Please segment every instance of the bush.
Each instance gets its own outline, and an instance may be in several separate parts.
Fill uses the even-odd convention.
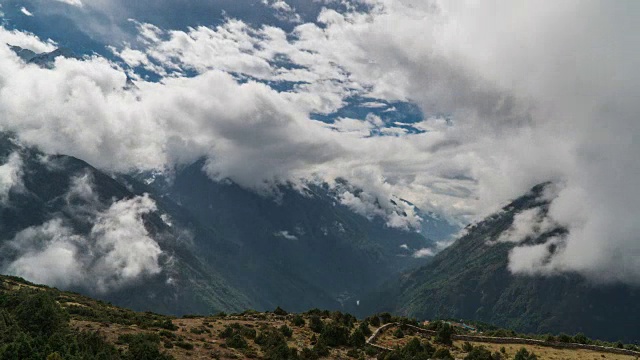
[[[280,331],[285,337],[290,338],[293,334],[293,330],[286,325],[283,324],[279,329]]]
[[[514,360],[537,360],[537,356],[532,352],[530,354],[527,349],[523,347],[515,354]]]
[[[324,324],[320,317],[316,315],[311,315],[310,320],[309,327],[313,332],[320,333],[322,332],[324,328]]]
[[[492,355],[490,351],[485,348],[481,346],[477,347],[472,347],[472,348],[464,359],[465,360],[495,360]]]
[[[192,350],[194,347],[194,345],[190,343],[183,341],[178,341],[177,343],[176,341],[174,345],[183,349],[188,350]]]
[[[393,333],[393,336],[396,338],[404,338],[404,333],[401,328],[397,328]]]
[[[288,312],[278,306],[273,312],[276,315],[284,316],[288,315]]]
[[[43,291],[22,290],[16,293],[16,300],[18,303],[15,309],[15,318],[22,329],[35,336],[42,336],[47,337],[67,327],[68,323],[68,315],[56,302],[52,296]]]
[[[434,359],[447,360],[453,360],[453,358],[451,354],[448,349],[444,348],[440,348],[434,352],[433,357]]]
[[[435,340],[438,343],[445,345],[452,345],[452,338],[453,330],[451,326],[447,323],[443,323],[439,328],[436,333]]]
[[[364,347],[366,344],[366,340],[365,336],[362,331],[358,328],[359,329],[354,330],[349,339],[349,345],[358,348]]]
[[[372,334],[372,332],[369,327],[369,323],[366,319],[365,321],[361,322],[358,328],[360,329],[365,336],[371,336]]]
[[[325,344],[330,347],[342,346],[343,345],[348,345],[349,341],[349,330],[345,327],[334,322],[325,325],[321,333],[319,341]]]
[[[245,339],[238,333],[237,333],[232,336],[226,339],[225,344],[226,342],[227,346],[232,348],[239,349],[243,349],[248,347],[248,345]]]
[[[293,319],[292,320],[292,324],[295,326],[299,327],[303,327],[305,324],[305,320],[299,315],[295,315]]]
[[[377,316],[370,316],[372,317],[368,318],[368,322],[373,326],[375,327],[379,327],[380,325],[380,318]]]
[[[464,352],[471,352],[474,348],[472,344],[467,341],[463,343],[462,347],[461,347]]]

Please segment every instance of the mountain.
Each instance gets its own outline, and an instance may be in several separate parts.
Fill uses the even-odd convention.
[[[364,311],[385,310],[421,319],[448,318],[478,320],[525,332],[544,333],[549,332],[584,333],[590,336],[606,339],[636,340],[637,336],[637,319],[640,314],[640,289],[619,284],[607,285],[593,284],[580,275],[572,274],[549,276],[536,276],[514,275],[508,269],[508,256],[515,243],[496,241],[512,226],[515,216],[523,211],[536,208],[543,212],[547,211],[549,203],[543,195],[547,184],[541,184],[533,188],[530,192],[507,205],[501,211],[466,229],[467,233],[452,245],[435,256],[429,264],[405,274],[368,301],[363,301]],[[556,227],[527,240],[528,244],[541,243],[548,237],[562,234],[566,230]]]
[[[154,200],[153,196],[140,196],[131,192],[127,187],[81,160],[65,155],[47,155],[33,148],[22,146],[9,134],[0,132],[0,267],[3,272],[28,277],[34,280],[93,295],[131,308],[169,313],[182,313],[186,311],[212,312],[224,310],[240,310],[251,306],[251,302],[221,277],[215,269],[202,261],[189,243],[183,240],[184,235],[161,219],[173,208],[164,202]]]
[[[28,49],[25,49],[18,46],[10,46],[11,50],[13,50],[21,59],[27,63],[37,65],[41,67],[50,69],[55,66],[55,59],[60,56],[68,58],[76,58],[76,56],[71,49],[63,48],[58,48],[50,52],[36,53]]]
[[[429,259],[412,257],[415,250],[433,246],[433,242],[415,231],[391,228],[380,218],[370,219],[353,211],[338,201],[335,190],[325,185],[310,185],[304,190],[282,185],[275,196],[263,196],[228,181],[216,182],[207,177],[200,162],[178,169],[169,182],[160,174],[154,182],[145,174],[107,174],[76,158],[63,155],[48,155],[34,148],[21,145],[8,133],[0,135],[0,176],[6,177],[0,191],[0,266],[2,272],[80,292],[135,309],[177,314],[243,310],[249,308],[267,310],[282,306],[298,312],[312,308],[345,309],[355,308],[360,297],[372,291],[389,279],[409,269],[425,264]]]
[[[146,181],[167,199],[181,205],[196,220],[190,225],[198,252],[209,264],[215,264],[230,282],[237,285],[250,299],[255,299],[258,310],[272,309],[279,305],[295,311],[303,311],[313,307],[333,309],[348,309],[354,306],[361,295],[369,292],[391,277],[410,268],[424,264],[427,260],[412,257],[412,250],[431,246],[432,242],[416,232],[390,228],[379,218],[371,220],[340,204],[332,190],[325,185],[310,185],[303,191],[287,186],[278,187],[276,196],[264,196],[243,188],[229,181],[215,182],[208,178],[202,169],[204,163],[200,161],[178,171],[170,182],[157,178]]]

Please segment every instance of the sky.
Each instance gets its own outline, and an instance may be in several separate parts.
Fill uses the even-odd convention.
[[[47,53],[61,46],[72,50],[78,58],[58,58],[51,70],[23,63],[7,46],[0,46],[0,128],[15,132],[21,140],[49,152],[74,155],[108,172],[167,170],[205,157],[205,171],[214,181],[228,179],[267,196],[280,184],[334,183],[340,178],[363,190],[364,197],[345,191],[340,200],[357,212],[385,216],[389,227],[418,228],[421,218],[410,203],[401,203],[407,215],[399,216],[389,201],[380,201],[382,209],[373,206],[377,199],[402,199],[461,224],[479,220],[543,181],[555,183],[548,214],[526,213],[517,219],[518,234],[539,231],[541,224],[555,224],[568,228],[568,234],[537,247],[519,245],[510,258],[512,271],[546,275],[574,271],[598,281],[640,284],[640,192],[636,185],[640,170],[640,120],[639,34],[637,22],[640,4],[632,1],[515,1],[319,0],[155,0],[2,0],[0,42]],[[0,168],[0,178],[13,179],[19,172],[17,160]],[[552,243],[558,250],[551,254],[546,250]],[[135,87],[127,86],[127,78],[133,79]]]

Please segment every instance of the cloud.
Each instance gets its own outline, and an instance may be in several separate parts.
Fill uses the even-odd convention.
[[[81,287],[94,292],[104,293],[138,281],[146,276],[154,275],[161,272],[160,258],[162,251],[156,241],[151,238],[143,223],[142,216],[156,210],[155,204],[147,195],[114,202],[107,210],[95,214],[95,222],[88,235],[78,234],[58,217],[39,226],[31,227],[21,231],[3,246],[3,253],[15,255],[2,266],[3,272],[24,277],[32,281],[65,288],[74,287]]]
[[[289,4],[283,0],[262,0],[263,4],[275,10],[275,16],[282,21],[286,21],[294,23],[299,23],[303,20],[301,18]]]
[[[301,23],[291,33],[273,26],[254,26],[232,18],[215,27],[202,26],[172,30],[141,23],[139,41],[114,48],[131,65],[159,72],[160,82],[149,82],[137,77],[137,91],[125,91],[125,70],[98,56],[80,60],[57,59],[55,69],[47,70],[23,64],[7,48],[0,48],[0,125],[16,132],[21,139],[51,152],[69,153],[107,170],[162,169],[206,157],[205,171],[214,179],[230,179],[245,187],[267,193],[276,183],[347,180],[363,193],[341,193],[341,202],[368,216],[383,216],[389,225],[402,227],[419,222],[408,205],[392,199],[406,199],[422,208],[466,223],[490,213],[538,183],[551,180],[562,184],[550,205],[547,217],[569,231],[546,261],[531,263],[533,268],[578,272],[603,281],[638,282],[640,193],[634,181],[640,173],[637,114],[640,73],[636,72],[635,49],[640,48],[634,16],[639,5],[565,1],[549,3],[491,4],[371,0],[368,11],[323,9],[315,23]],[[385,130],[398,136],[365,136],[368,125],[342,120],[330,125],[312,120],[313,114],[334,112],[356,96],[383,102],[408,101],[418,105],[426,117],[418,126],[428,131],[411,135],[397,129]],[[51,46],[29,34],[1,30],[0,39],[14,38],[41,48]]]
[[[32,13],[27,9],[25,7],[21,7],[20,11],[26,16],[32,17],[33,15],[33,13]]]
[[[56,1],[70,5],[74,6],[81,7],[83,6],[83,2],[80,0],[56,0]]]
[[[298,240],[298,237],[294,235],[289,233],[290,232],[286,230],[282,230],[284,231],[281,231],[274,233],[274,236],[281,237],[288,240]]]
[[[9,194],[12,189],[18,189],[22,187],[22,178],[23,174],[22,169],[22,159],[18,153],[11,153],[4,164],[0,165],[0,205],[5,205],[9,200]]]
[[[414,252],[412,255],[415,258],[420,258],[431,257],[435,255],[434,251],[432,249],[428,248],[423,248]]]
[[[518,244],[530,238],[536,238],[547,232],[557,229],[559,226],[547,217],[546,212],[542,209],[538,207],[526,210],[525,210],[517,214],[514,218],[512,226],[506,231],[502,233],[498,239],[498,241],[507,242],[512,242]]]

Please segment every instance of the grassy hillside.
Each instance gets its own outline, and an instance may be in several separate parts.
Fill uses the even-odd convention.
[[[439,321],[424,325],[410,319],[394,317],[389,314],[379,314],[360,320],[345,313],[313,310],[300,314],[290,314],[280,308],[268,313],[248,311],[238,314],[220,314],[205,316],[188,316],[181,318],[132,311],[76,294],[30,283],[19,278],[0,276],[0,359],[161,359],[321,359],[427,359],[431,358],[476,360],[519,359],[634,359],[635,356],[623,355],[604,350],[566,349],[559,337],[541,346],[513,343],[503,336],[514,336],[512,332],[481,324],[472,324],[475,328]],[[460,341],[459,337],[483,335],[494,341]],[[594,341],[575,337],[569,341]]]
[[[467,234],[433,258],[429,264],[407,274],[391,284],[388,291],[371,297],[370,301],[362,302],[369,312],[388,311],[421,319],[445,318],[470,319],[491,323],[523,332],[542,333],[584,333],[589,336],[612,340],[634,341],[638,338],[636,320],[640,314],[640,288],[621,285],[595,285],[577,274],[567,274],[552,276],[537,276],[515,275],[508,270],[508,256],[515,243],[495,241],[511,227],[515,215],[524,210],[536,208],[546,212],[549,202],[543,198],[544,185],[540,185],[506,206],[499,212],[468,228]],[[551,236],[561,235],[565,230],[558,227],[525,242],[529,244],[541,243]]]

